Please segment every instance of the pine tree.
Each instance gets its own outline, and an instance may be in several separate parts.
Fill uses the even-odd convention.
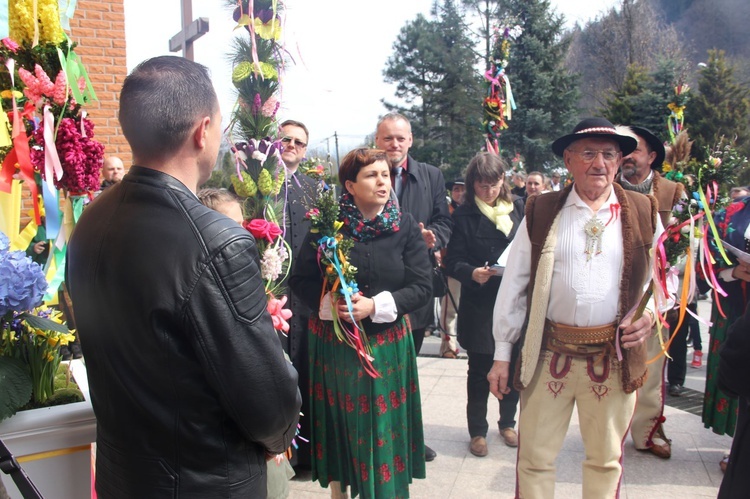
[[[509,62],[509,74],[513,92],[518,108],[513,114],[509,127],[500,138],[501,148],[511,154],[519,153],[527,159],[527,169],[534,170],[543,169],[545,164],[555,159],[550,147],[552,140],[572,130],[576,120],[576,104],[579,96],[576,76],[568,72],[564,64],[567,42],[559,40],[563,29],[563,19],[552,12],[549,0],[502,0],[502,6],[507,17],[515,17],[524,30],[522,34],[514,43]]]
[[[667,128],[668,105],[673,99],[676,86],[682,83],[685,79],[679,74],[677,63],[672,60],[661,60],[653,71],[649,73],[642,92],[634,96],[631,101],[632,105],[633,115],[630,121],[621,123],[644,127],[650,130],[663,141],[669,140],[669,134]]]
[[[633,107],[632,98],[637,95],[643,92],[646,81],[648,77],[644,68],[636,64],[628,66],[624,82],[621,90],[613,92],[611,96],[607,99],[605,108],[600,113],[611,122],[617,124],[632,124],[633,120]]]
[[[686,127],[694,141],[693,154],[700,159],[705,159],[706,149],[715,147],[722,137],[733,142],[743,156],[750,156],[750,87],[735,82],[734,67],[727,63],[724,51],[710,50],[707,66],[701,70],[698,85],[699,93],[693,97],[685,112]]]
[[[481,112],[481,93],[479,77],[474,66],[477,58],[473,50],[473,41],[468,37],[462,14],[453,0],[444,0],[433,8],[433,20],[428,20],[421,15],[403,27],[394,46],[394,54],[388,61],[384,73],[386,81],[397,85],[396,96],[411,105],[407,106],[384,103],[387,109],[400,111],[411,119],[414,144],[410,154],[416,159],[434,164],[444,169],[447,175],[456,175],[480,148],[482,139],[479,127]]]

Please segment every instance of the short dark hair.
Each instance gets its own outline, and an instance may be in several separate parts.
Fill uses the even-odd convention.
[[[218,109],[218,100],[206,67],[181,57],[171,56],[159,56],[142,62],[125,78],[120,95],[119,121],[125,136],[137,160],[163,158],[175,153],[185,142],[197,121],[206,116],[212,117]]]
[[[339,181],[343,188],[347,180],[355,183],[358,174],[361,169],[378,161],[384,161],[389,164],[386,152],[380,149],[361,148],[357,148],[348,153],[341,162],[338,173]],[[390,171],[393,172],[393,167]]]
[[[306,139],[309,143],[309,132],[306,126],[301,122],[294,120],[286,120],[280,124],[279,129],[280,129],[286,126],[295,126],[301,128],[305,132],[306,136]]]
[[[466,192],[464,200],[465,204],[475,204],[475,192],[474,185],[475,181],[494,183],[498,182],[505,177],[505,173],[509,168],[506,162],[500,156],[487,152],[480,152],[472,158],[467,167],[465,178],[466,188]],[[512,198],[510,190],[506,182],[503,181],[498,198],[504,201],[511,202]]]

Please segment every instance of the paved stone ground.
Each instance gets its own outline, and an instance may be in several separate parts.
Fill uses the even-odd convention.
[[[464,357],[455,360],[438,358],[439,338],[425,338],[422,355],[418,360],[426,442],[438,452],[438,457],[427,465],[427,479],[415,481],[410,490],[411,497],[440,499],[489,498],[510,498],[514,495],[516,451],[504,445],[498,433],[494,430],[488,435],[489,455],[482,459],[469,454],[465,416],[467,363]],[[717,435],[704,428],[699,416],[670,406],[685,402],[669,396],[666,409],[666,432],[672,440],[673,454],[671,460],[662,460],[650,454],[636,451],[629,439],[625,445],[625,469],[622,497],[629,499],[672,498],[687,499],[716,497],[722,476],[718,463],[731,446],[731,438]],[[576,411],[557,463],[556,498],[581,498],[581,464],[584,458]],[[290,498],[317,498],[330,496],[329,491],[312,482],[308,473],[295,478],[290,485]],[[705,367],[688,370],[687,384],[692,398],[698,397],[693,392],[702,394],[705,372]],[[699,302],[699,311],[705,318],[709,316],[710,302]],[[703,327],[703,345],[707,344],[708,334]]]

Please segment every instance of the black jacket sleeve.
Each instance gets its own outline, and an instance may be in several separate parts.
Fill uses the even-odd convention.
[[[317,252],[314,244],[319,234],[308,233],[300,249],[298,256],[294,262],[291,276],[289,280],[290,287],[293,291],[312,311],[312,313],[317,315],[320,305],[321,293],[323,282],[323,277],[317,259]]]
[[[473,238],[467,232],[469,225],[466,223],[457,222],[457,219],[461,218],[459,210],[463,211],[461,207],[454,212],[454,221],[453,230],[448,247],[446,262],[446,266],[449,275],[457,280],[464,286],[478,288],[480,285],[472,279],[472,273],[477,267],[468,263],[469,248]],[[455,216],[458,212],[458,217]]]
[[[399,289],[391,292],[399,315],[409,313],[427,304],[432,296],[432,267],[424,241],[417,223],[409,214],[402,214],[402,230],[408,233],[402,256],[404,265],[404,275],[403,286]]]
[[[295,434],[301,403],[296,369],[286,359],[266,308],[266,296],[260,273],[258,257],[252,238],[248,237],[233,239],[213,254],[188,299],[185,312],[186,328],[209,383],[217,393],[225,410],[249,440],[260,443],[271,453],[281,453],[288,448]]]
[[[750,306],[748,305],[743,316],[733,323],[729,330],[727,338],[719,351],[720,359],[718,371],[718,383],[720,388],[729,394],[746,398],[750,397],[750,358]]]
[[[436,239],[436,243],[433,249],[436,251],[447,246],[450,239],[453,225],[448,207],[444,177],[442,171],[436,168],[430,174],[431,190],[433,195],[432,204],[432,214],[430,221],[426,228],[431,230],[435,233]]]

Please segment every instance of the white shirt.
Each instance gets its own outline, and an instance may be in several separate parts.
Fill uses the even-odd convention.
[[[615,322],[619,311],[619,291],[623,263],[622,223],[618,201],[613,188],[608,199],[595,214],[573,188],[560,212],[549,301],[546,318],[554,322],[579,327],[596,326]],[[518,341],[525,319],[527,307],[527,290],[530,278],[531,256],[531,245],[524,217],[516,234],[495,304],[493,319],[493,334],[496,346],[494,360],[510,361],[512,345]],[[588,260],[584,250],[586,242],[584,226],[595,215],[606,226],[602,236],[602,252],[594,255]],[[657,227],[654,244],[663,230],[657,216]]]

